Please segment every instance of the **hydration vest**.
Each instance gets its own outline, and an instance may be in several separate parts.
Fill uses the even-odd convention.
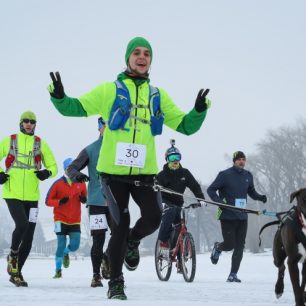
[[[5,161],[6,170],[6,174],[11,168],[26,169],[33,169],[40,170],[42,166],[41,140],[39,136],[34,136],[34,143],[32,152],[29,153],[31,154],[26,154],[18,153],[17,142],[17,136],[18,135],[14,134],[10,136],[10,146],[8,154]],[[17,157],[28,158],[28,163],[21,162]],[[31,160],[33,159],[34,161],[34,165],[31,165]]]
[[[115,80],[116,88],[116,98],[112,106],[110,116],[108,122],[108,126],[110,130],[116,130],[120,129],[125,130],[130,130],[125,127],[126,122],[130,119],[130,127],[132,124],[132,118],[146,124],[150,124],[152,136],[160,135],[162,131],[164,119],[164,115],[160,108],[160,97],[159,90],[155,87],[149,85],[149,101],[148,105],[132,105],[130,97],[129,92],[126,86],[123,81]],[[150,113],[150,120],[138,117],[131,114],[132,111],[138,108],[147,108]]]

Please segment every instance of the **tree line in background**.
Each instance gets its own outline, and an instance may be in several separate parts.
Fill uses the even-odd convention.
[[[300,120],[292,127],[283,127],[269,131],[264,139],[257,144],[257,153],[247,155],[247,163],[246,168],[252,172],[256,189],[261,193],[267,195],[269,201],[265,204],[259,203],[249,199],[248,204],[249,209],[261,210],[266,209],[270,211],[276,212],[289,210],[294,203],[290,204],[289,199],[291,193],[306,186],[306,121]],[[189,210],[187,224],[188,230],[192,232],[196,244],[196,248],[198,252],[210,251],[215,241],[220,241],[222,238],[219,221],[216,220],[216,207],[209,205],[206,207]],[[261,227],[266,223],[274,220],[274,218],[263,216],[249,215],[249,222],[248,233],[246,243],[246,248],[253,252],[259,252],[266,248],[272,248],[272,236],[276,230],[276,226],[267,228],[262,235],[262,245],[260,250],[259,246],[258,234]],[[10,242],[13,225],[12,220],[8,216],[6,204],[2,203],[0,210],[0,255],[10,246]],[[54,234],[54,241],[46,241],[41,224],[38,222],[33,245],[32,252],[40,253],[47,255],[54,254],[56,243]],[[86,233],[87,239],[83,239],[82,248],[78,251],[85,256],[90,255],[90,247],[91,243],[89,226],[87,216],[83,216],[83,227]],[[141,246],[143,251],[152,255],[154,249],[157,236],[157,231],[154,234],[144,239]],[[207,199],[208,199],[206,192],[207,186],[201,185]],[[186,204],[193,202],[189,197],[186,200]],[[228,155],[229,164],[231,166],[231,159]],[[224,169],[217,169],[216,173]]]

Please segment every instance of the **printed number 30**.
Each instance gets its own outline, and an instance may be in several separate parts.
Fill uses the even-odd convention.
[[[129,157],[137,158],[139,154],[138,150],[134,149],[135,150],[129,149],[127,149],[126,157],[131,158]]]

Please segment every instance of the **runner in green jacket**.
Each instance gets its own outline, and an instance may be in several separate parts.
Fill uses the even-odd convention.
[[[196,99],[194,108],[187,114],[180,110],[174,103],[165,90],[158,88],[160,103],[160,111],[156,116],[151,112],[152,99],[149,99],[152,88],[149,83],[149,69],[152,61],[153,53],[150,43],[142,37],[136,37],[129,42],[125,56],[127,66],[126,70],[118,75],[117,81],[121,82],[128,92],[129,98],[118,94],[117,85],[113,82],[102,83],[92,90],[78,98],[71,98],[65,94],[59,73],[50,73],[53,82],[48,86],[52,103],[62,115],[78,117],[96,115],[102,116],[106,120],[107,124],[96,170],[100,173],[103,191],[107,198],[114,223],[109,248],[111,275],[108,294],[108,298],[126,299],[122,270],[123,260],[129,271],[137,268],[139,261],[139,253],[138,248],[141,239],[155,231],[160,224],[161,214],[158,199],[160,195],[148,186],[135,186],[135,181],[140,181],[141,185],[145,184],[149,185],[153,183],[153,178],[158,171],[154,136],[152,132],[153,121],[162,117],[165,125],[183,134],[190,135],[199,130],[205,118],[210,102],[206,97],[208,90],[200,90]],[[122,129],[112,129],[114,105],[120,99],[131,103],[131,107],[128,113],[128,119]],[[130,218],[128,210],[128,204],[130,194],[140,208],[141,216],[133,228],[129,231]]]
[[[8,257],[8,272],[11,276],[9,280],[17,286],[27,286],[27,282],[23,278],[21,271],[24,264],[30,252],[37,219],[39,194],[39,182],[57,174],[57,166],[52,152],[46,142],[34,135],[36,124],[36,117],[34,113],[30,111],[25,111],[20,118],[20,133],[12,135],[3,139],[0,143],[0,161],[5,157],[5,169],[0,168],[0,183],[3,187],[2,197],[5,199],[10,213],[15,223],[15,228],[12,235],[11,251]],[[46,168],[41,170],[42,164]]]

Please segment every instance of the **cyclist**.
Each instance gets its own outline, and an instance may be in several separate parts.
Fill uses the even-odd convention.
[[[85,117],[93,115],[100,115],[108,122],[105,131],[96,170],[100,173],[104,193],[107,197],[113,221],[112,228],[112,235],[108,246],[110,263],[111,277],[109,282],[108,299],[127,299],[124,291],[123,264],[130,270],[135,270],[139,263],[139,247],[141,239],[152,233],[158,228],[161,218],[161,212],[158,202],[159,194],[150,187],[158,170],[157,166],[154,137],[162,133],[163,124],[185,135],[191,135],[199,130],[205,118],[210,102],[206,97],[208,90],[200,89],[193,109],[187,114],[179,109],[168,95],[165,90],[150,85],[149,72],[153,56],[151,45],[147,40],[141,37],[136,37],[128,43],[125,55],[126,70],[119,74],[115,82],[108,82],[100,84],[91,91],[78,98],[69,97],[65,94],[59,73],[51,73],[52,83],[49,87],[52,102],[59,112],[66,116]],[[129,231],[130,217],[128,206],[131,195],[141,210],[141,216],[136,222],[134,227]]]
[[[178,148],[174,146],[176,144],[172,139],[170,148],[165,151],[165,158],[167,162],[163,167],[162,171],[158,173],[157,178],[158,183],[164,187],[183,194],[187,186],[192,192],[198,198],[204,199],[204,195],[199,184],[191,173],[187,168],[183,168],[180,161],[181,161],[182,156]],[[162,201],[164,205],[160,229],[158,235],[158,239],[160,242],[160,247],[163,254],[167,256],[171,247],[168,242],[169,240],[172,228],[172,224],[176,224],[180,222],[180,210],[176,207],[182,207],[183,203],[183,196],[164,192],[162,192]],[[180,267],[178,267],[178,272],[180,271]]]

